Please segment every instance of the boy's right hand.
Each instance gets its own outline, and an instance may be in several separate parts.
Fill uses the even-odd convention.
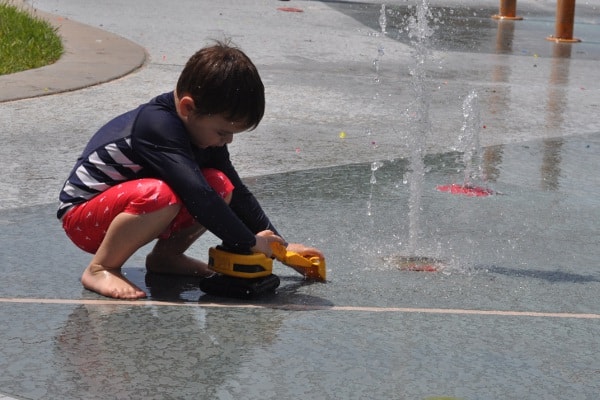
[[[259,232],[256,236],[256,242],[255,246],[250,249],[254,252],[259,252],[265,254],[268,258],[272,257],[271,243],[276,242],[285,245],[284,239],[277,235],[275,235],[273,231],[269,230]]]

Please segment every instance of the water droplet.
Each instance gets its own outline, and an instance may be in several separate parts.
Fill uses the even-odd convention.
[[[379,19],[379,23],[381,31],[384,35],[386,33],[387,23],[386,11],[386,7],[385,4],[382,4],[381,6]]]
[[[383,166],[383,163],[379,161],[376,161],[371,163],[371,171],[376,171]]]

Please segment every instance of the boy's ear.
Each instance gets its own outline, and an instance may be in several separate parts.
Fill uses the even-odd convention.
[[[187,118],[192,114],[195,109],[195,105],[193,99],[189,96],[183,96],[179,101],[179,105],[178,109],[181,117],[183,118]]]

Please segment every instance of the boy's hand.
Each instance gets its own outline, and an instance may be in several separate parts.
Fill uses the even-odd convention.
[[[271,243],[276,242],[281,244],[285,244],[284,239],[279,236],[275,235],[271,230],[260,231],[256,236],[256,242],[255,246],[250,249],[254,252],[259,252],[264,254],[268,257],[272,257]]]

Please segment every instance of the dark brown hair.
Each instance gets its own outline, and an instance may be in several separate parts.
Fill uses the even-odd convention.
[[[196,112],[201,115],[215,115],[220,114],[229,120],[246,124],[250,130],[257,127],[263,117],[265,107],[264,86],[255,66],[249,58],[239,49],[222,42],[217,42],[215,45],[201,49],[188,60],[178,80],[176,88],[177,94],[180,98],[185,95],[191,96],[194,101]]]

